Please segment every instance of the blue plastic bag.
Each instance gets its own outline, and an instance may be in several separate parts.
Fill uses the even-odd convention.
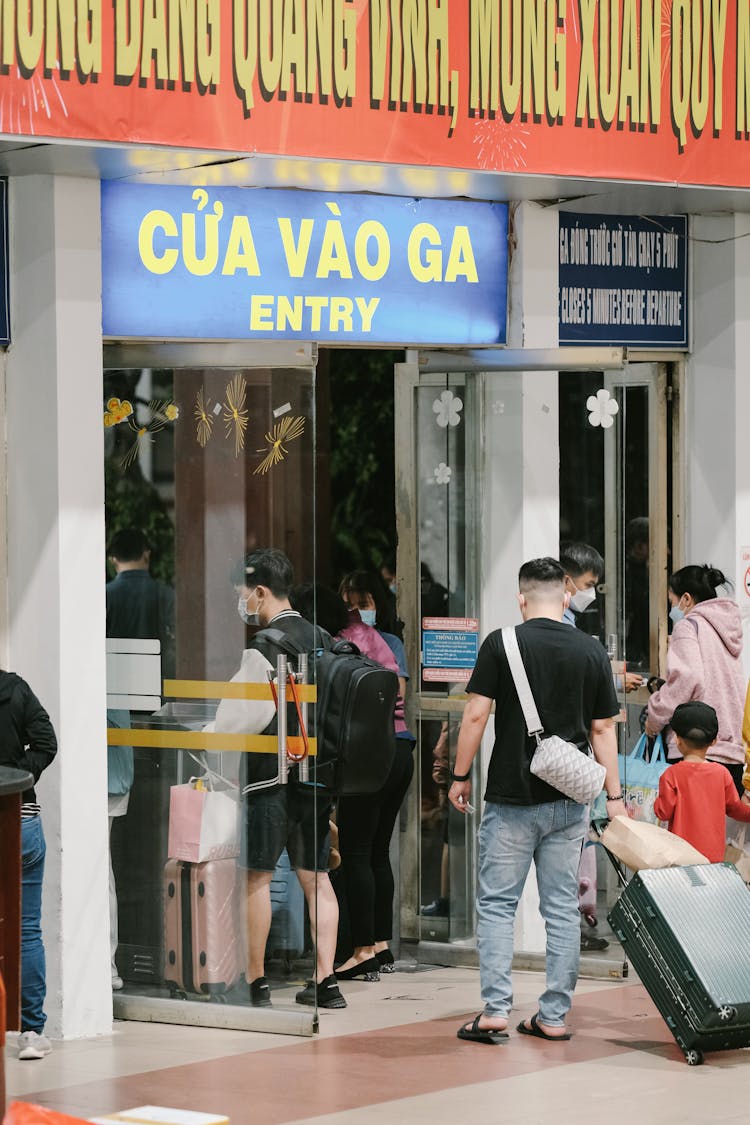
[[[654,743],[650,761],[644,759],[649,740],[644,732],[640,737],[630,754],[620,759],[619,770],[623,794],[628,814],[632,819],[654,823],[659,823],[653,811],[654,802],[658,795],[660,777],[669,766],[667,759],[661,734],[657,735]]]

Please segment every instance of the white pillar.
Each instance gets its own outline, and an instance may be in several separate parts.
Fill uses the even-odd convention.
[[[750,416],[750,381],[747,374],[747,357],[750,352],[750,313],[747,307],[747,294],[750,283],[750,219],[745,215],[693,217],[693,349],[688,367],[685,447],[688,453],[686,562],[693,563],[711,562],[733,579],[745,624],[745,664],[750,670],[750,598],[745,585],[745,574],[750,564],[750,465],[748,454],[747,420]]]
[[[482,632],[521,621],[516,597],[518,569],[522,562],[534,557],[557,556],[559,535],[559,477],[558,376],[556,372],[496,373],[485,375],[485,441],[483,529]],[[527,202],[517,205],[513,213],[514,242],[509,283],[509,347],[546,348],[558,346],[558,212]],[[515,950],[537,953],[545,949],[545,936],[533,869],[521,899],[516,917]],[[486,771],[495,731],[492,720],[483,744],[483,762]]]
[[[100,212],[98,181],[37,175],[10,180],[12,344],[7,357],[8,656],[11,668],[27,679],[49,711],[59,739],[59,755],[38,786],[48,850],[44,889],[43,928],[47,959],[47,1029],[52,1036],[76,1037],[102,1033],[111,1027],[112,1009],[109,962],[104,565],[105,561],[103,464]]]

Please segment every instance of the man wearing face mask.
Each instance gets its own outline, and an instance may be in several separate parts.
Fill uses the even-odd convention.
[[[265,1007],[271,1004],[270,989],[264,971],[265,951],[272,919],[270,888],[274,870],[285,847],[307,900],[317,955],[315,977],[295,996],[298,1003],[317,1006],[330,1009],[347,1007],[333,972],[338,922],[338,903],[328,876],[330,800],[299,780],[295,766],[290,768],[288,785],[273,784],[278,772],[277,754],[246,753],[242,755],[240,788],[253,787],[246,794],[245,819],[240,862],[247,876],[248,981],[252,1006]],[[292,608],[288,596],[293,583],[293,567],[284,552],[271,548],[251,550],[233,569],[231,580],[238,599],[238,613],[244,622],[281,631],[305,650],[313,650],[319,642],[314,626]],[[223,699],[218,708],[212,729],[222,733],[276,734],[276,708],[271,701]],[[278,651],[268,638],[252,638],[233,681],[269,683],[269,673],[275,674]]]
[[[596,588],[604,572],[604,561],[598,551],[587,544],[579,542],[564,542],[560,548],[560,562],[566,574],[566,590],[570,597],[569,604],[563,615],[563,621],[575,627],[578,625],[577,617],[588,609],[596,599]],[[615,675],[615,690],[630,692],[642,687],[643,677],[636,673],[626,672],[624,679],[619,674]]]

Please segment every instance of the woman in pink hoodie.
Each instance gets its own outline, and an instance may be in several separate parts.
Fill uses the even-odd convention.
[[[727,767],[741,796],[744,753],[742,730],[743,711],[747,684],[741,658],[743,633],[739,608],[732,598],[717,596],[717,588],[730,585],[724,575],[714,567],[691,565],[676,571],[669,580],[670,617],[674,624],[667,657],[666,682],[649,700],[646,733],[652,737],[667,726],[676,706],[692,700],[701,700],[716,709],[719,722],[719,734],[707,757]],[[668,755],[671,760],[680,757],[674,738],[670,734]]]

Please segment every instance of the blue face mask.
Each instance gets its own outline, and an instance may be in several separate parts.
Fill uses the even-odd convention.
[[[360,618],[364,624],[375,627],[376,621],[376,609],[359,609]]]
[[[684,612],[677,606],[672,606],[670,610],[669,616],[673,623],[676,623],[684,618],[685,616]]]

